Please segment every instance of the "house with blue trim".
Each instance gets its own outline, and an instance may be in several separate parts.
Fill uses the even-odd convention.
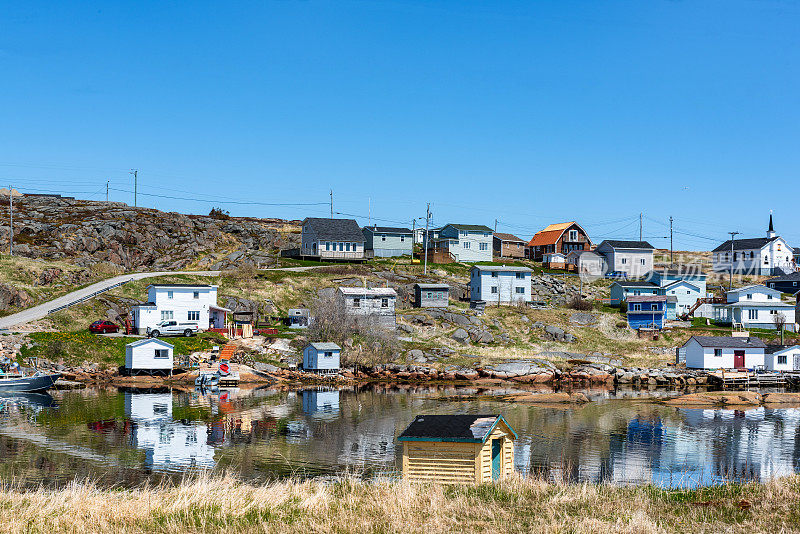
[[[447,224],[438,231],[438,236],[434,237],[429,235],[427,246],[429,250],[450,254],[455,261],[462,262],[493,262],[493,229],[483,225],[457,224]]]
[[[669,297],[662,295],[642,295],[628,297],[627,301],[627,316],[628,324],[632,329],[637,330],[644,328],[651,328],[662,329],[666,320],[667,304]]]
[[[638,280],[619,280],[612,283],[610,287],[610,297],[612,306],[618,306],[630,296],[653,295],[658,295],[662,294],[659,286],[648,281]]]

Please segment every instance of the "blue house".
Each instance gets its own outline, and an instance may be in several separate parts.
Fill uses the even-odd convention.
[[[340,368],[340,357],[341,349],[336,343],[323,343],[317,342],[308,344],[303,351],[303,370],[320,374],[334,374],[338,372]]]
[[[643,328],[651,328],[662,329],[666,318],[668,297],[663,295],[643,295],[639,296],[632,296],[627,299],[627,317],[629,326],[635,330]]]
[[[375,257],[397,257],[406,255],[410,256],[413,251],[414,236],[411,229],[404,228],[371,226],[363,227],[363,232],[365,240],[365,250],[372,250]]]
[[[611,284],[610,291],[611,305],[618,306],[630,296],[653,295],[662,295],[661,288],[657,285],[649,281],[621,280]]]

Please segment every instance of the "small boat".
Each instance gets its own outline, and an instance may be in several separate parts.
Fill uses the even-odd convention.
[[[60,373],[47,374],[38,371],[34,374],[29,376],[17,375],[0,374],[0,392],[13,392],[28,393],[45,391],[51,388],[60,377]]]

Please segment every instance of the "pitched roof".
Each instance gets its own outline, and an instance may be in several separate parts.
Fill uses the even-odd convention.
[[[707,277],[706,273],[704,273],[699,265],[691,265],[687,266],[683,265],[673,269],[665,268],[654,269],[651,273],[656,273],[662,276],[684,276]]]
[[[646,287],[659,288],[660,286],[651,282],[642,280],[618,280],[611,284],[612,286],[616,284],[622,287]]]
[[[420,289],[441,290],[449,290],[449,285],[445,284],[423,283],[418,283],[414,285]]]
[[[765,351],[766,354],[773,354],[796,348],[800,348],[800,345],[768,345]]]
[[[520,242],[524,243],[524,241],[518,237],[512,234],[508,233],[494,233],[494,237],[501,241]]]
[[[711,348],[766,348],[766,344],[759,338],[755,337],[728,337],[706,336],[692,336],[687,343],[693,339],[697,341],[701,346]]]
[[[346,241],[363,243],[365,240],[362,230],[356,221],[352,219],[309,218],[307,218],[302,222],[303,226],[308,225],[313,231],[317,239],[324,240],[329,240]]]
[[[591,241],[583,228],[575,221],[553,224],[552,224],[534,235],[532,239],[528,243],[529,246],[541,246],[555,244],[564,232],[573,225],[577,226],[587,237],[588,241],[591,245]]]
[[[739,293],[744,292],[750,290],[758,290],[764,292],[775,294],[780,294],[780,291],[770,288],[764,285],[758,284],[751,284],[740,288],[736,288],[726,291],[726,293]]]
[[[396,291],[391,288],[374,288],[352,287],[340,287],[338,290],[345,295],[363,296],[372,297],[380,297],[385,296],[392,297],[396,297],[397,295]]]
[[[516,439],[516,435],[501,415],[421,415],[416,417],[408,427],[398,437],[398,441],[448,441],[481,443],[485,441],[499,422],[503,421]]]
[[[341,350],[341,347],[335,343],[329,342],[313,342],[308,345],[318,350],[328,351],[335,350]]]
[[[757,250],[762,248],[766,245],[779,238],[779,236],[771,238],[758,238],[740,239],[734,240],[733,247],[733,251],[744,250]],[[731,250],[731,240],[727,240],[712,251],[713,252],[722,252]]]
[[[164,347],[172,349],[173,345],[165,341],[155,338],[144,338],[139,340],[129,343],[125,346],[137,347],[142,345],[154,343]]]
[[[630,303],[658,302],[666,302],[669,300],[667,296],[661,295],[636,295],[627,297],[626,301]]]
[[[800,271],[799,271],[786,275],[780,276],[766,280],[765,284],[766,283],[775,282],[781,282],[800,281]]]
[[[481,271],[489,271],[512,272],[532,272],[532,269],[524,266],[498,265],[475,265],[471,268]]]
[[[444,226],[451,226],[459,230],[473,231],[482,232],[493,232],[493,230],[487,226],[483,225],[458,224],[457,224],[451,223]]]
[[[413,233],[410,229],[401,227],[391,227],[371,226],[367,226],[363,230],[368,230],[374,233],[386,233],[405,234],[409,235]]]
[[[602,246],[603,244],[607,244],[613,248],[636,249],[656,249],[649,242],[645,241],[621,240],[605,240],[598,246]]]

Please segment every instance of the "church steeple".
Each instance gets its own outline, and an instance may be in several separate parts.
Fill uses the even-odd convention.
[[[772,212],[770,212],[769,226],[768,228],[767,237],[770,238],[774,238],[776,235],[775,230],[774,232],[773,217]]]

